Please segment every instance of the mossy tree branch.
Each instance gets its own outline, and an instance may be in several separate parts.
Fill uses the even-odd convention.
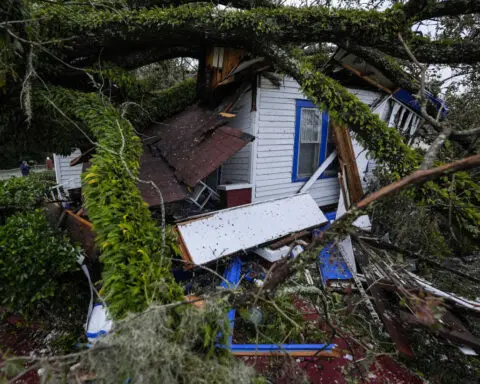
[[[405,11],[408,16],[415,20],[424,20],[434,18],[449,16],[449,17],[480,12],[480,0],[448,0],[444,1],[432,0],[410,0],[405,6]]]
[[[265,8],[255,8],[248,10],[220,10],[208,4],[185,4],[174,8],[130,9],[109,10],[88,7],[74,13],[67,6],[49,4],[41,7],[35,11],[35,16],[42,19],[39,28],[40,38],[68,40],[50,47],[58,56],[77,65],[90,65],[101,56],[122,66],[139,66],[152,62],[153,58],[166,58],[178,55],[196,55],[204,44],[214,44],[253,49],[260,43],[273,42],[279,44],[313,42],[330,42],[338,44],[347,41],[366,48],[373,48],[395,57],[410,60],[409,55],[395,37],[400,33],[404,36],[411,50],[421,62],[438,63],[472,63],[480,61],[480,45],[467,40],[441,40],[435,41],[411,35],[411,27],[414,21],[408,17],[407,9],[397,6],[382,12],[330,8],[321,6],[306,8],[285,7]]]
[[[49,91],[41,91],[36,95],[52,106],[50,114],[55,116],[60,109],[70,120],[63,119],[63,124],[71,127],[73,121],[98,143],[91,167],[83,177],[84,185],[83,190],[90,219],[93,223],[97,242],[102,251],[101,259],[104,265],[104,269],[102,277],[104,294],[111,314],[116,318],[124,317],[128,312],[142,312],[151,302],[168,303],[183,299],[183,289],[176,283],[170,270],[171,260],[177,250],[173,234],[168,233],[166,248],[161,245],[162,231],[151,217],[147,205],[143,200],[137,187],[137,180],[141,150],[140,139],[134,134],[131,124],[121,116],[120,112],[97,93],[83,93],[52,86]]]
[[[280,68],[294,78],[301,85],[304,92],[319,108],[328,110],[331,117],[340,124],[351,128],[361,142],[372,154],[378,161],[389,165],[391,171],[397,177],[402,177],[408,174],[418,167],[420,159],[419,155],[407,145],[404,142],[398,130],[391,128],[354,95],[336,81],[320,72],[312,70],[309,66],[293,58],[287,53],[278,47],[273,47],[263,49]]]

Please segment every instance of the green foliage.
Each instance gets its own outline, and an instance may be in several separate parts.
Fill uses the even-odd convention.
[[[458,382],[466,384],[472,384],[477,383],[480,376],[480,360],[475,356],[466,356],[456,347],[447,345],[440,340],[425,332],[416,330],[408,338],[412,341],[408,344],[413,348],[415,355],[415,359],[408,359],[403,357],[404,362],[421,377],[427,382],[442,384],[450,384]],[[469,328],[471,331],[471,324]]]
[[[302,312],[293,304],[292,295],[283,295],[277,297],[271,302],[262,302],[258,308],[263,315],[263,319],[261,323],[257,325],[251,321],[251,314],[249,310],[245,309],[240,311],[240,318],[236,320],[235,329],[235,338],[245,338],[247,343],[298,343],[305,342],[306,338],[310,343],[314,338],[316,342],[324,340],[322,332],[311,332],[316,330],[311,328],[311,324],[304,319]],[[284,338],[288,335],[288,339]]]
[[[204,27],[212,26],[212,31],[222,33],[233,33],[247,30],[257,38],[266,39],[281,36],[281,32],[288,33],[296,30],[298,35],[289,36],[290,40],[295,37],[300,41],[305,41],[307,32],[326,33],[342,30],[356,31],[367,34],[370,30],[372,36],[377,36],[382,31],[390,33],[397,30],[403,26],[404,20],[402,12],[394,11],[381,12],[357,10],[349,10],[320,7],[299,8],[295,7],[257,8],[252,10],[224,11],[215,9],[212,4],[189,4],[168,8],[158,8],[133,10],[113,10],[108,8],[102,9],[86,7],[73,13],[68,7],[50,4],[38,8],[35,15],[46,19],[44,26],[51,29],[43,32],[51,37],[63,37],[67,35],[89,32],[93,33],[97,32],[102,33],[107,28],[117,29],[118,23],[129,25],[129,28],[118,32],[125,37],[137,34],[165,31],[171,28],[175,28],[177,33],[190,32],[200,25]],[[285,25],[291,25],[292,29],[285,30]]]
[[[423,185],[419,190],[417,198],[421,204],[427,206],[437,214],[438,220],[445,236],[451,243],[462,255],[473,251],[480,246],[480,187],[479,180],[472,178],[470,174],[466,172],[459,172],[452,176],[446,176],[441,178],[435,182],[429,182]]]
[[[421,159],[420,155],[406,144],[397,129],[389,127],[378,115],[371,112],[370,108],[339,83],[331,78],[317,71],[311,71],[310,65],[306,64],[302,67],[301,83],[304,93],[317,105],[322,109],[327,109],[332,119],[342,125],[350,127],[359,141],[379,163],[387,165],[392,175],[396,180],[410,173],[418,167]]]
[[[206,306],[199,310],[192,306],[181,306],[182,316],[174,323],[171,311],[161,307],[153,307],[142,313],[131,316],[116,323],[117,330],[103,338],[90,350],[83,360],[80,369],[95,373],[102,383],[124,383],[128,378],[133,383],[170,383],[204,383],[221,384],[233,383],[250,384],[255,374],[253,368],[245,365],[239,360],[225,354],[213,355],[206,359],[203,346],[206,340],[205,329],[209,328],[208,334],[215,340],[218,331],[228,335],[229,322],[225,319],[223,305],[218,306],[215,302],[207,301]],[[51,374],[58,373],[58,369]],[[57,382],[63,382],[59,378]]]
[[[415,202],[412,193],[404,192],[383,200],[376,203],[372,211],[373,223],[373,230],[381,238],[387,238],[395,244],[404,249],[414,252],[419,252],[430,257],[436,257],[443,258],[451,255],[452,252],[439,225],[437,216],[431,211],[429,207]]]
[[[161,121],[166,118],[185,109],[185,107],[194,103],[196,99],[196,79],[190,78],[167,89],[159,91],[153,91],[147,94],[141,94],[130,100],[138,101],[138,105],[129,105],[127,111],[126,117],[139,129],[144,128],[153,121]]]
[[[26,177],[14,177],[6,180],[0,181],[0,208],[4,208],[15,211],[16,210],[30,211],[41,204],[41,202],[48,188],[54,185],[54,182],[48,178],[46,174],[41,173],[41,174],[32,173]]]
[[[100,95],[92,93],[82,93],[53,87],[48,95],[71,118],[86,128],[98,143],[96,153],[92,160],[92,167],[83,175],[85,203],[90,219],[93,223],[97,242],[102,252],[101,260],[104,265],[103,276],[103,291],[111,313],[114,318],[124,317],[128,312],[140,312],[152,303],[169,303],[183,298],[183,290],[175,281],[170,271],[171,261],[178,251],[172,231],[167,229],[167,245],[162,247],[162,230],[152,218],[147,206],[143,200],[137,187],[137,181],[141,149],[140,140],[134,133],[132,127],[113,106],[104,102]]]
[[[188,58],[177,58],[162,61],[157,63],[148,64],[133,71],[136,77],[142,81],[149,84],[150,89],[155,90],[161,90],[172,87],[178,83],[187,79],[187,78],[196,74],[198,68],[198,64],[194,59]]]
[[[79,249],[72,246],[65,236],[52,230],[42,210],[37,210],[32,212],[17,213],[9,218],[4,226],[0,226],[0,285],[0,305],[18,313],[31,314],[35,312],[39,306],[48,305],[54,298],[60,287],[59,280],[63,274],[76,270],[76,257],[79,253]]]
[[[446,176],[400,193],[376,203],[372,213],[375,229],[380,237],[387,235],[389,239],[403,248],[430,256],[443,257],[453,255],[458,256],[467,255],[478,250],[480,243],[480,186],[478,178],[466,172],[458,172],[453,175]],[[376,174],[377,185],[371,187],[375,189],[392,182],[391,176],[387,174],[385,170],[377,169]],[[438,161],[435,166],[441,165]]]

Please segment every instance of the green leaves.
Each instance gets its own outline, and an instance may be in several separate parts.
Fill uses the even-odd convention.
[[[16,177],[6,180],[0,182],[0,208],[6,208],[11,211],[21,210],[24,211],[30,211],[36,207],[38,207],[45,193],[47,192],[48,188],[55,184],[53,180],[49,179],[43,174],[31,174],[27,177]]]
[[[52,87],[47,96],[75,122],[84,126],[98,143],[91,167],[83,177],[84,184],[83,189],[87,211],[96,233],[96,240],[102,252],[101,257],[104,266],[102,278],[103,282],[102,291],[108,304],[110,313],[115,318],[123,318],[130,312],[141,312],[151,303],[169,303],[183,298],[183,289],[176,283],[170,270],[172,258],[176,256],[178,249],[174,233],[170,228],[166,229],[166,246],[162,248],[162,230],[153,219],[138,190],[137,183],[141,145],[129,121],[125,120],[119,111],[95,93],[85,93]],[[166,90],[165,100],[175,92],[183,90],[185,86],[191,87],[194,82],[190,81],[172,90]]]
[[[53,230],[49,225],[43,211],[37,210],[32,212],[19,213],[8,218],[5,225],[0,227],[0,286],[0,306],[4,306],[18,313],[29,314],[34,313],[39,305],[46,305],[53,299],[60,286],[59,280],[65,273],[77,270],[76,257],[80,250],[70,244],[66,236]]]
[[[369,107],[363,103],[338,82],[320,72],[313,72],[308,69],[308,65],[303,65],[299,72],[301,78],[297,80],[301,83],[304,93],[321,108],[327,109],[334,120],[342,125],[350,127],[360,142],[372,155],[378,162],[387,165],[392,174],[403,177],[418,167],[420,158],[418,154],[405,143],[397,130],[388,126],[379,116],[371,112]]]

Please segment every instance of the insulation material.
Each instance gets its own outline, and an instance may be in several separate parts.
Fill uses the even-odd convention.
[[[272,263],[276,262],[285,257],[289,254],[290,257],[294,258],[304,251],[304,247],[298,245],[290,250],[290,246],[283,246],[278,249],[272,249],[268,247],[264,247],[254,248],[253,252],[264,259]]]
[[[231,254],[252,248],[295,232],[310,228],[326,223],[327,219],[309,194],[302,194],[290,197],[237,207],[216,212],[208,216],[184,223],[178,224],[177,228],[180,236],[183,257],[194,264],[201,265]]]
[[[284,246],[280,248],[275,250],[274,250],[268,247],[264,247],[256,248],[252,251],[256,254],[266,260],[272,263],[278,261],[287,255],[290,248],[289,246]]]

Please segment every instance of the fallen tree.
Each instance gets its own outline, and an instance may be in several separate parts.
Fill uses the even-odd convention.
[[[141,312],[150,305],[183,302],[183,293],[170,272],[171,260],[175,255],[176,246],[165,227],[159,228],[144,205],[137,188],[140,147],[135,131],[145,125],[145,119],[129,115],[124,103],[159,97],[151,94],[125,71],[173,57],[198,57],[205,46],[220,45],[245,48],[254,54],[267,55],[276,67],[297,80],[305,92],[318,107],[327,109],[338,122],[350,127],[362,142],[390,172],[393,180],[400,180],[360,202],[359,207],[417,181],[478,165],[478,156],[443,167],[416,172],[422,161],[421,155],[406,145],[398,132],[390,128],[340,84],[311,65],[301,53],[298,57],[292,47],[311,44],[328,43],[348,48],[384,72],[391,72],[404,88],[421,94],[426,84],[403,70],[417,63],[475,65],[480,59],[480,43],[472,38],[429,38],[415,34],[412,29],[417,23],[430,19],[479,13],[479,1],[410,1],[403,5],[399,3],[382,11],[335,8],[322,5],[305,8],[275,6],[267,2],[234,1],[227,3],[238,7],[221,9],[210,4],[178,1],[97,1],[81,2],[9,0],[1,4],[0,41],[2,46],[0,76],[0,137],[2,145],[38,147],[65,154],[73,147],[97,146],[92,169],[84,176],[86,204],[103,253],[104,273],[104,292],[113,316],[119,320],[132,312]],[[265,292],[272,292],[296,269],[287,262],[284,273],[279,268],[267,283]],[[173,103],[160,111],[157,104],[147,102],[147,115],[165,117],[179,110],[184,103]],[[216,343],[217,325],[204,330],[204,344],[196,353],[208,352]],[[333,229],[333,237],[348,231],[354,214],[350,214]],[[108,95],[114,86],[125,90],[118,101]],[[460,136],[475,137],[479,130],[470,130],[461,134],[451,134],[451,141]],[[168,323],[182,319],[182,311],[175,311]],[[185,105],[193,100],[185,97]]]

